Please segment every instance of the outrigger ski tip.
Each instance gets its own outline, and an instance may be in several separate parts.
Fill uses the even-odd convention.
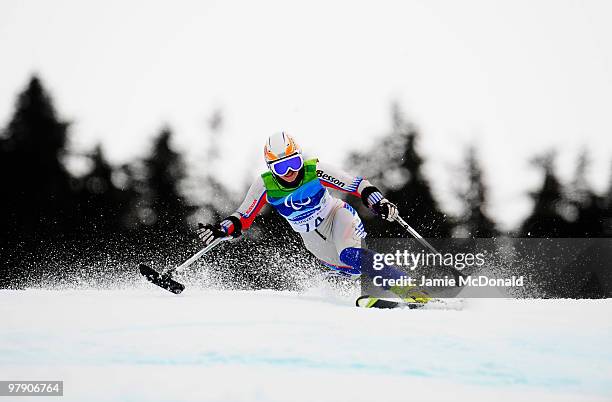
[[[170,275],[163,275],[159,273],[152,268],[144,264],[140,264],[139,267],[140,272],[147,280],[156,285],[175,294],[179,294],[185,289],[184,285],[172,279]]]
[[[172,274],[176,272],[180,272],[189,266],[203,255],[221,242],[227,240],[232,240],[231,236],[220,238],[218,238],[208,245],[196,253],[183,263],[182,264],[163,271],[161,274],[145,264],[140,264],[139,267],[140,272],[147,280],[160,287],[176,294],[180,294],[185,289],[184,285],[172,279]]]

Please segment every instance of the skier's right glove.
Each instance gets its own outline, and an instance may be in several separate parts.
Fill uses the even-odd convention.
[[[361,192],[362,200],[365,205],[370,208],[383,219],[389,221],[393,221],[399,216],[399,212],[397,206],[386,199],[376,187],[372,186],[368,186]]]
[[[215,239],[222,238],[228,236],[226,232],[222,229],[220,225],[216,224],[216,225],[209,224],[205,225],[201,223],[198,223],[198,228],[196,231],[197,235],[204,244],[206,246],[210,245]]]
[[[378,213],[381,218],[388,221],[392,221],[396,219],[399,214],[397,206],[389,201],[385,197],[383,199],[376,203],[372,205],[372,209]]]

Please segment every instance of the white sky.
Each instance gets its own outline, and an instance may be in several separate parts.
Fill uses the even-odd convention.
[[[207,122],[214,109],[221,108],[225,118],[220,145],[223,157],[217,168],[222,179],[235,176],[230,186],[237,190],[263,166],[261,151],[266,135],[284,128],[294,134],[308,153],[340,166],[349,150],[371,146],[390,126],[390,104],[395,99],[422,130],[421,147],[438,200],[452,212],[456,206],[451,191],[465,146],[474,141],[479,147],[491,192],[491,213],[508,227],[517,224],[532,207],[526,192],[539,186],[541,177],[526,161],[532,156],[553,146],[559,150],[558,166],[563,178],[570,179],[579,149],[586,146],[593,160],[590,178],[597,189],[604,191],[609,180],[612,151],[612,1],[381,1],[371,2],[293,1],[149,1],[55,1],[3,0],[0,4],[0,125],[7,124],[16,96],[33,72],[38,72],[53,95],[60,115],[73,121],[72,136],[74,147],[84,150],[101,140],[112,161],[121,162],[146,154],[151,139],[165,121],[175,129],[177,145],[194,159],[204,156],[210,132]]]

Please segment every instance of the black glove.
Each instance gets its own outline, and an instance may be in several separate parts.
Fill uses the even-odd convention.
[[[210,245],[215,239],[222,238],[228,236],[226,232],[222,230],[220,225],[216,224],[216,225],[209,224],[205,225],[201,223],[198,223],[198,228],[196,231],[197,235],[204,244],[206,246]]]
[[[383,199],[372,205],[372,209],[383,219],[389,221],[393,221],[397,218],[399,214],[397,206],[386,199],[384,197]]]

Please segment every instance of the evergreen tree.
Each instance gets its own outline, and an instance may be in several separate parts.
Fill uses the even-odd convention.
[[[579,156],[574,179],[571,184],[569,195],[569,199],[575,210],[575,218],[571,225],[571,236],[576,237],[600,237],[604,235],[605,227],[605,199],[596,194],[592,189],[586,178],[589,164],[589,159],[586,151],[582,151]]]
[[[569,191],[569,198],[578,204],[585,203],[589,197],[589,193],[591,193],[590,186],[586,177],[590,163],[589,157],[587,151],[583,148],[578,157],[575,173]]]
[[[171,130],[165,127],[155,139],[151,155],[145,159],[145,192],[146,202],[145,215],[143,220],[145,224],[153,228],[156,233],[167,232],[185,232],[187,228],[187,218],[194,211],[194,207],[190,205],[180,191],[181,182],[185,177],[185,169],[182,157],[179,153],[171,148],[170,143],[172,136]]]
[[[612,168],[610,174],[609,185],[607,193],[604,199],[604,231],[603,233],[604,237],[612,237]]]
[[[566,237],[571,235],[571,225],[565,217],[568,207],[567,201],[563,195],[563,188],[557,177],[554,167],[555,154],[551,152],[543,157],[534,159],[533,163],[544,171],[544,179],[541,189],[530,194],[534,201],[534,207],[532,212],[522,225],[520,234],[524,237],[539,237],[543,238],[552,237]]]
[[[129,175],[129,171],[123,170],[118,172],[109,164],[104,155],[101,146],[97,145],[91,156],[92,168],[80,181],[79,204],[82,222],[82,228],[87,232],[95,230],[97,236],[106,237],[119,233],[126,229],[129,224],[128,219],[137,197],[133,182]],[[113,182],[113,177],[121,174],[121,188]]]
[[[242,201],[233,200],[230,193],[223,183],[219,181],[214,173],[216,164],[217,166],[221,154],[220,147],[220,140],[223,135],[224,116],[221,110],[217,109],[212,114],[208,121],[208,125],[210,130],[210,134],[207,139],[207,151],[205,155],[199,159],[200,165],[197,170],[199,174],[203,174],[197,180],[197,187],[206,191],[199,197],[202,199],[200,210],[198,212],[198,217],[200,221],[204,219],[208,222],[218,222],[225,217],[234,211],[235,203]]]
[[[350,155],[349,162],[353,169],[367,176],[378,187],[383,191],[388,199],[397,204],[401,215],[407,217],[411,225],[425,237],[450,237],[451,225],[446,216],[440,209],[437,202],[434,198],[428,181],[423,172],[424,161],[417,149],[419,134],[415,126],[405,121],[397,105],[393,106],[393,129],[391,133],[383,138],[368,152],[356,152]],[[368,225],[370,233],[398,237],[410,237],[403,230],[393,223],[383,222],[377,219],[372,219],[371,215],[363,214],[364,218],[369,221]]]
[[[495,224],[492,220],[486,213],[487,189],[484,183],[482,169],[478,161],[476,150],[474,147],[470,147],[467,151],[464,170],[467,177],[467,183],[464,189],[459,194],[462,200],[465,204],[465,209],[463,215],[460,220],[462,227],[468,236],[476,238],[484,238],[495,237],[498,233],[496,229]]]
[[[71,186],[71,178],[61,161],[66,149],[68,124],[58,118],[51,98],[38,77],[34,76],[20,95],[16,103],[15,111],[0,141],[1,159],[0,179],[3,184],[3,195],[0,199],[0,222],[4,228],[2,232],[8,238],[12,238],[16,235],[26,239],[41,235],[47,240],[54,234],[69,233],[77,223],[72,213],[74,204]]]

